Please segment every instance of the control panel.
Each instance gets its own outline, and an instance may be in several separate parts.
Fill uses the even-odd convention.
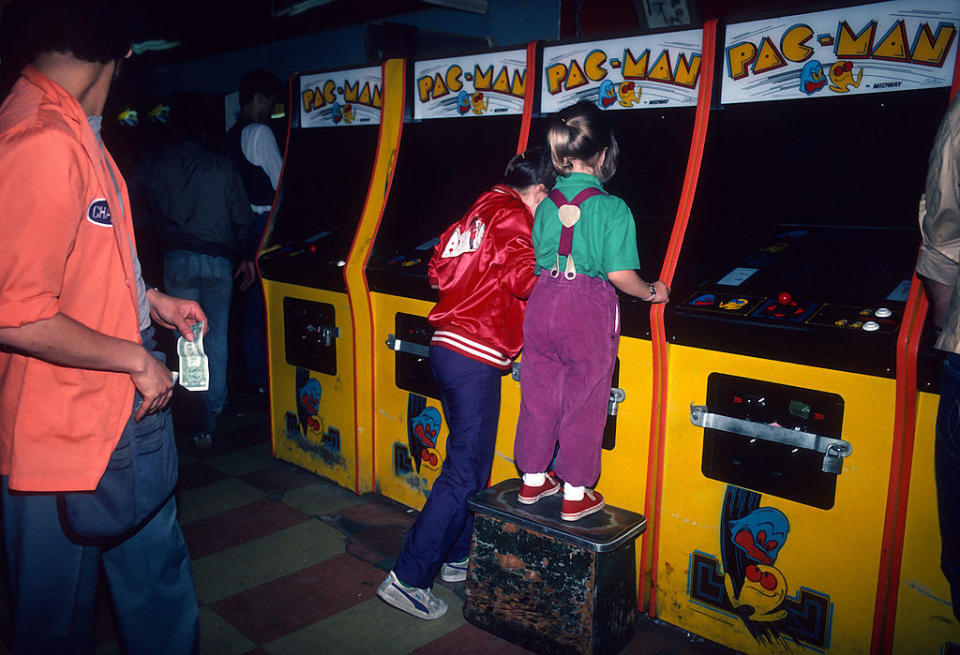
[[[915,255],[915,234],[898,228],[865,228],[818,226],[781,226],[770,238],[738,260],[732,259],[717,274],[685,292],[681,281],[677,303],[667,309],[667,325],[671,340],[676,343],[784,361],[890,377],[895,374],[895,344],[910,287]]]

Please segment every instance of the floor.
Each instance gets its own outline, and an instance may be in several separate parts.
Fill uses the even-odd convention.
[[[182,528],[192,557],[200,611],[200,652],[213,655],[394,654],[491,653],[520,654],[529,652],[466,623],[462,615],[464,584],[446,584],[437,580],[433,591],[448,602],[451,610],[438,621],[424,621],[395,610],[376,597],[376,588],[390,569],[417,512],[373,494],[359,496],[314,475],[270,456],[265,402],[247,394],[234,398],[219,422],[213,449],[198,453],[186,439],[181,439],[181,479],[177,494]],[[625,653],[670,655],[731,652],[675,628],[643,618]],[[98,655],[118,653],[105,590],[98,619]]]

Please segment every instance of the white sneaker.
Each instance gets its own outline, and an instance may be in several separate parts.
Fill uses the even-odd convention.
[[[194,436],[193,440],[195,447],[199,450],[206,450],[212,448],[212,435],[209,433],[202,433]]]
[[[448,606],[445,601],[434,596],[429,589],[409,587],[400,582],[392,570],[387,577],[378,587],[377,595],[386,602],[394,607],[419,618],[430,620],[440,618],[446,613]]]
[[[462,582],[466,580],[468,567],[469,558],[465,558],[457,562],[446,562],[441,566],[440,575],[442,581],[451,583]]]

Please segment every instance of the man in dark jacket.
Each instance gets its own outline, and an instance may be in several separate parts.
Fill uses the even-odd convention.
[[[255,248],[255,220],[238,170],[229,158],[200,144],[200,135],[187,130],[185,116],[174,107],[170,130],[183,136],[176,143],[151,150],[138,169],[134,186],[143,203],[152,227],[160,237],[164,254],[163,279],[167,293],[198,301],[210,320],[210,330],[204,341],[210,372],[203,422],[193,438],[198,449],[211,447],[216,418],[226,403],[227,334],[234,275],[234,261],[240,261],[241,289],[246,289],[253,281],[248,275]]]

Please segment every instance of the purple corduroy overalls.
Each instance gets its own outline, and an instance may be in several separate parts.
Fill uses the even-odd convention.
[[[515,443],[515,461],[522,472],[546,472],[559,442],[555,471],[562,480],[573,486],[592,486],[599,476],[601,449],[612,376],[617,354],[620,328],[618,300],[613,286],[605,279],[576,274],[571,254],[573,233],[581,202],[603,191],[588,187],[570,202],[555,188],[548,197],[558,206],[563,224],[557,261],[552,271],[542,270],[528,302],[524,324],[524,346],[521,370],[521,404]],[[568,257],[565,271],[559,270],[559,254]],[[577,207],[577,212],[564,209],[564,205]]]

